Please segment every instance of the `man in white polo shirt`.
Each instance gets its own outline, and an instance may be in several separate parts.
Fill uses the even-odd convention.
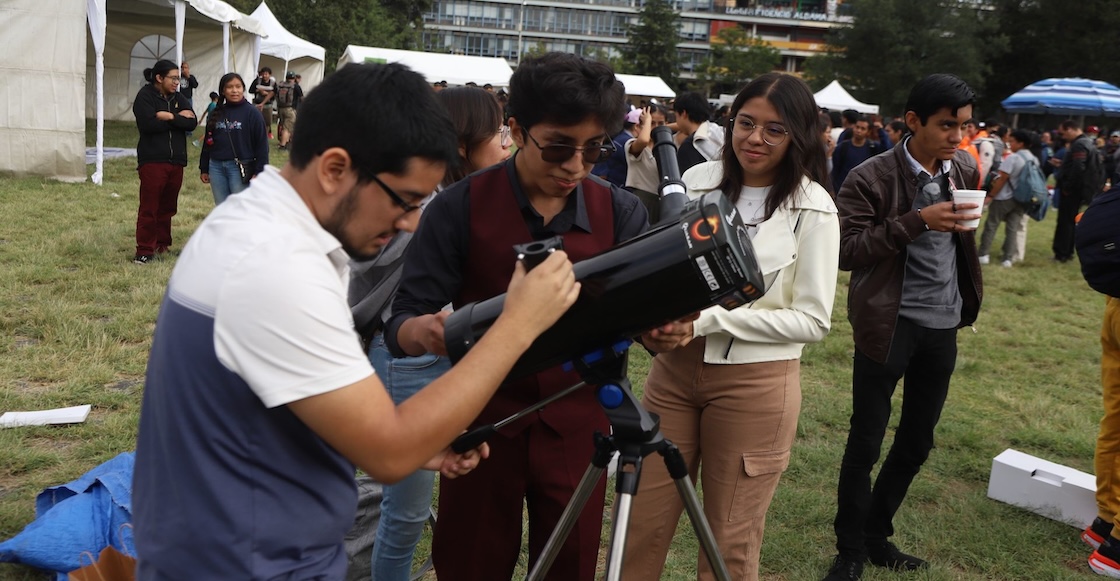
[[[284,169],[267,168],[244,193],[215,209],[192,237],[173,271],[158,319],[148,367],[137,449],[133,501],[139,579],[342,579],[347,565],[342,540],[353,521],[356,504],[354,465],[383,482],[392,482],[425,465],[451,477],[470,471],[487,452],[484,447],[459,457],[445,448],[478,414],[522,352],[574,302],[579,289],[566,256],[560,251],[526,275],[519,264],[502,314],[482,340],[451,371],[397,408],[393,405],[360,346],[347,303],[348,259],[374,256],[398,230],[413,231],[418,219],[417,206],[436,186],[458,155],[454,129],[424,79],[401,65],[350,65],[331,75],[300,107],[305,125]],[[349,98],[352,94],[377,95],[377,100]]]

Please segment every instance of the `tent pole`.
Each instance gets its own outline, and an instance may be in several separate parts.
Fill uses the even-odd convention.
[[[232,32],[229,22],[222,22],[223,32],[223,74],[228,74],[230,71],[230,41]]]

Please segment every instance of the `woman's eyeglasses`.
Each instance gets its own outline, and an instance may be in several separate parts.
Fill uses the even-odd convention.
[[[602,143],[594,143],[581,147],[563,144],[549,144],[542,146],[526,129],[522,129],[522,133],[526,136],[540,149],[542,159],[549,163],[563,163],[570,159],[578,152],[582,152],[582,162],[588,165],[595,164],[603,158],[608,157],[616,150],[612,141],[606,140]]]
[[[499,130],[500,138],[500,144],[502,148],[507,148],[512,146],[512,138],[511,131],[510,127],[506,125],[502,125]]]
[[[779,146],[785,141],[789,132],[781,125],[777,123],[767,123],[763,125],[757,125],[749,119],[745,118],[740,118],[735,122],[734,129],[735,132],[741,134],[745,138],[749,138],[752,133],[757,129],[762,128],[762,139],[767,145],[774,146]]]

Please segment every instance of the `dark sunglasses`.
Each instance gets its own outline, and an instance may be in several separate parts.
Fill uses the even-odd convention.
[[[372,180],[379,185],[390,198],[396,206],[404,210],[404,214],[419,210],[421,206],[408,203],[402,198],[398,194],[375,175],[371,175]]]
[[[591,165],[596,163],[603,158],[608,157],[615,151],[614,143],[606,138],[603,143],[580,147],[563,144],[549,144],[542,146],[526,129],[522,128],[523,135],[528,137],[541,152],[541,156],[544,161],[550,163],[563,163],[570,159],[578,152],[582,152],[582,160],[584,164]]]

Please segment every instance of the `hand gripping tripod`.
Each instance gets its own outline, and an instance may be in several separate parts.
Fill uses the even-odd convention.
[[[613,433],[608,437],[595,433],[595,450],[591,462],[528,576],[528,581],[539,581],[545,576],[616,451],[619,455],[606,579],[613,581],[620,579],[623,558],[633,499],[637,492],[643,458],[654,452],[661,455],[682,499],[686,512],[717,579],[730,581],[730,575],[722,558],[679,449],[661,435],[659,418],[644,408],[633,394],[627,374],[629,340],[624,340],[603,351],[590,354],[574,364],[583,381],[496,424],[475,429],[457,439],[452,448],[470,449],[484,441],[489,434],[504,425],[535,411],[577,389],[589,384],[598,386],[598,398],[610,421]]]

